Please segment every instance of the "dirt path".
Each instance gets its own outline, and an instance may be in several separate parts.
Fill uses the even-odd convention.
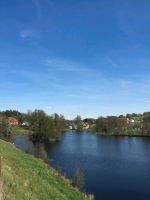
[[[2,186],[3,185],[1,181],[0,182],[0,200],[4,200],[3,199]]]
[[[2,174],[2,158],[0,156],[0,200],[3,200],[4,199],[3,194],[3,187]]]

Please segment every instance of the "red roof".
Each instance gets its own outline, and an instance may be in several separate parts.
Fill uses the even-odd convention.
[[[16,118],[12,117],[8,117],[9,121],[12,122],[18,122],[18,120]]]
[[[18,119],[17,119],[13,117],[8,117],[8,121],[10,125],[18,125]],[[0,116],[0,122],[2,122],[5,117],[4,116]]]
[[[10,125],[18,125],[18,120],[17,119],[13,117],[9,117],[8,120]]]

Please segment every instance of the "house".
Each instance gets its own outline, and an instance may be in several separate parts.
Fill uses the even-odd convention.
[[[135,123],[135,121],[136,120],[127,118],[127,122],[128,124],[131,123]]]
[[[13,117],[8,117],[8,118],[4,116],[0,116],[0,123],[2,123],[4,119],[8,120],[9,125],[13,126],[17,126],[19,124],[18,119],[17,119]]]
[[[84,129],[89,129],[90,127],[89,123],[85,122],[83,122],[82,125]]]
[[[25,120],[22,124],[22,126],[26,126],[29,127],[30,125],[30,123],[26,121]]]
[[[69,128],[71,130],[74,128],[70,125]]]
[[[9,124],[13,126],[17,126],[19,124],[18,119],[17,119],[13,117],[8,117],[8,120]]]
[[[133,123],[136,121],[133,119],[130,120],[132,124]]]

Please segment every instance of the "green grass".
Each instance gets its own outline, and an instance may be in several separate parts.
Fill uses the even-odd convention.
[[[92,199],[92,196],[88,196],[85,194],[78,191],[78,189],[72,187],[70,181],[64,177],[60,175],[57,171],[45,164],[43,161],[36,158],[21,151],[12,144],[6,142],[0,139],[0,156],[2,156],[3,164],[3,174],[4,190],[6,194],[8,200],[43,200],[88,200]]]
[[[27,127],[13,126],[11,128],[12,132],[14,135],[21,134],[32,134],[33,133],[32,130],[31,130]]]

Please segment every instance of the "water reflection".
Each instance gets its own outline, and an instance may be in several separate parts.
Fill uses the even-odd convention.
[[[46,145],[42,143],[33,143],[31,139],[28,135],[18,135],[15,139],[15,144],[20,148],[27,153],[31,154],[37,157],[37,158],[41,158],[44,162],[49,163],[50,163],[50,159],[48,158],[48,154],[46,149]]]

